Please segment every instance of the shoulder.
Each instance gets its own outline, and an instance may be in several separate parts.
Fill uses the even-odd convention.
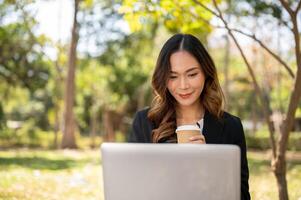
[[[204,122],[204,129],[203,129],[206,140],[210,143],[232,144],[236,144],[235,143],[242,138],[243,133],[244,135],[243,130],[240,119],[237,117],[229,113],[224,111],[221,117],[217,118],[208,112],[205,113]]]
[[[216,117],[210,113],[206,111],[204,119],[211,125],[224,127],[233,126],[240,126],[241,122],[240,118],[225,111],[223,111],[222,116],[219,118]]]
[[[218,118],[206,110],[205,113],[204,119],[211,124],[222,126],[229,125],[239,125],[241,122],[240,118],[236,116],[229,113],[230,112],[223,111],[223,112],[220,118]]]
[[[241,119],[238,117],[227,112],[224,112],[221,120],[223,124],[223,127],[224,131],[235,135],[236,137],[241,135],[244,134],[243,125],[242,127]]]
[[[143,120],[147,119],[148,112],[150,108],[148,107],[146,107],[142,109],[137,111],[134,118],[137,119],[137,118],[141,120]]]
[[[222,121],[225,125],[240,126],[241,124],[241,120],[240,118],[225,111],[224,110],[222,117]]]
[[[236,116],[226,112],[225,111],[223,115],[224,127],[224,131],[228,133],[228,136],[232,139],[234,143],[238,143],[243,140],[244,140],[244,130],[242,125],[241,120],[240,118]]]
[[[153,129],[154,126],[152,122],[150,121],[148,117],[148,113],[150,109],[149,107],[146,107],[142,109],[137,111],[134,117],[133,124],[140,124],[140,125],[148,127],[149,129]]]
[[[132,142],[151,142],[151,135],[153,127],[152,124],[147,117],[149,108],[144,108],[144,109],[137,111],[134,117],[132,125],[132,129],[129,141]]]

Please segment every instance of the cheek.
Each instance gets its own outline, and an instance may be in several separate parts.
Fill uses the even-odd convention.
[[[201,78],[195,80],[193,83],[194,87],[199,88],[203,88],[205,83],[205,81],[203,77],[199,77]]]
[[[175,87],[174,84],[175,86],[174,82],[169,80],[167,83],[167,87],[170,93],[173,93],[174,87]]]

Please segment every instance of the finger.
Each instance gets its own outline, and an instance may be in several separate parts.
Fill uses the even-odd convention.
[[[190,138],[189,137],[190,141],[200,140],[204,140],[205,142],[205,137],[202,135],[196,135],[198,136],[194,136]]]
[[[195,136],[190,138],[190,143],[201,144],[206,144],[206,141],[204,136],[202,135],[198,135],[200,136]]]
[[[203,140],[194,140],[196,141],[192,141],[189,143],[196,144],[203,144],[207,143]]]

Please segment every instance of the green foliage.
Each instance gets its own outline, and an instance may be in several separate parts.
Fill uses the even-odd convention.
[[[211,31],[211,27],[204,21],[210,21],[212,15],[198,4],[191,0],[187,1],[187,0],[172,1],[172,0],[155,1],[143,0],[145,1],[129,0],[124,0],[120,11],[124,16],[130,27],[132,31],[136,32],[142,30],[153,32],[151,28],[153,25],[162,24],[171,32],[175,33],[180,32],[187,33],[191,33],[200,37],[205,38],[207,34]],[[207,4],[211,1],[203,0],[202,3]]]
[[[258,137],[254,136],[246,135],[246,140],[247,146],[249,149],[266,150],[270,149],[269,137]]]
[[[111,92],[108,87],[107,79],[110,75],[111,71],[109,67],[101,66],[97,61],[92,59],[82,60],[79,63],[79,67],[77,71],[76,81],[76,85],[77,91],[76,100],[77,104],[75,108],[75,112],[77,117],[77,121],[80,128],[83,133],[88,133],[90,126],[90,116],[95,112],[97,113],[107,105],[113,105],[111,106],[117,105],[117,101],[115,101],[112,98]]]
[[[292,132],[289,139],[288,145],[288,149],[291,150],[297,151],[301,151],[301,132]]]
[[[134,33],[116,40],[107,42],[103,53],[97,58],[82,59],[78,63],[76,82],[77,92],[76,100],[77,104],[75,109],[80,129],[86,133],[89,132],[91,117],[93,113],[99,116],[106,109],[121,113],[123,112],[127,115],[131,115],[135,112],[137,105],[137,100],[139,97],[139,88],[141,88],[146,81],[154,64],[154,59],[151,46],[153,40],[149,34],[145,33]],[[141,48],[145,51],[140,51]]]
[[[36,23],[35,19],[27,11],[25,7],[26,3],[24,1],[23,4],[9,4],[5,10],[0,9],[1,14],[6,20],[12,14],[7,11],[17,11],[16,15],[20,17],[15,21],[7,22],[5,23],[0,21],[0,72],[1,80],[10,86],[14,86],[19,85],[27,88],[32,91],[45,86],[48,78],[48,67],[49,67],[45,61],[44,55],[41,51],[46,40],[44,36],[35,36],[32,31],[34,30]]]
[[[234,8],[233,6],[234,12],[237,15],[241,15],[245,16],[252,15],[258,17],[264,15],[269,15],[279,19],[283,17],[283,10],[280,4],[279,3],[271,2],[260,0],[232,0],[232,4],[236,5]]]
[[[31,94],[27,89],[20,87],[15,87],[10,89],[6,95],[6,99],[3,100],[6,106],[3,109],[6,116],[7,120],[20,121],[33,120],[36,126],[37,126],[43,130],[47,130],[49,127],[48,116],[44,114],[47,113],[49,109],[53,106],[51,101],[50,94],[44,89],[38,89]]]
[[[153,36],[143,32],[138,33],[134,33],[129,35],[120,40],[116,41],[108,42],[106,50],[99,58],[99,62],[106,66],[110,72],[110,75],[106,77],[108,82],[107,86],[111,92],[113,100],[117,100],[117,102],[131,102],[131,104],[135,105],[134,101],[137,100],[137,91],[140,86],[146,81],[154,65],[154,58],[151,46],[153,43]]]
[[[38,133],[42,131],[41,130],[35,126],[34,120],[30,120],[23,123],[20,129],[15,129],[15,130],[7,128],[1,130],[0,135],[0,141],[1,139],[0,146],[3,147],[18,146],[37,147],[42,145],[43,143],[43,139],[46,135],[45,136]]]
[[[271,149],[270,142],[270,140],[268,130],[260,130],[260,131],[255,134],[256,135],[246,134],[246,139],[247,147],[251,149],[262,150],[267,150]],[[289,139],[288,144],[288,150],[299,151],[301,151],[301,132],[292,132]]]
[[[0,131],[0,145],[2,148],[4,144],[7,144],[9,147],[10,145],[9,141],[16,136],[15,135],[15,134],[13,130],[6,127],[4,129],[3,127]]]
[[[31,148],[53,149],[57,147],[54,146],[54,131],[43,131],[36,127],[34,127],[32,122],[26,122],[22,128],[17,130],[6,128],[0,131],[0,148],[8,149],[11,148],[18,148],[22,147]],[[76,135],[79,149],[90,149],[91,138],[87,136]],[[96,136],[95,139],[95,144],[98,148],[103,141],[102,137]],[[62,137],[62,133],[58,131],[58,141],[61,141]],[[118,137],[118,141],[124,141],[122,136],[119,132]]]
[[[43,54],[35,50],[41,47],[38,42],[27,33],[26,27],[20,23],[21,24],[12,24],[5,26],[0,27],[0,44],[1,48],[0,55],[0,72],[2,77],[6,82],[12,86],[16,85],[20,85],[32,90],[45,86],[46,82],[48,78],[48,67],[43,60]]]
[[[127,141],[125,135],[126,134],[124,134],[119,131],[116,133],[116,140],[115,138],[116,142],[126,142]]]
[[[138,107],[138,102],[141,98],[148,99],[147,104],[151,98],[150,75],[154,67],[159,48],[172,32],[193,33],[206,42],[206,38],[213,29],[202,20],[210,21],[213,16],[191,0],[173,1],[169,0],[157,1],[150,0],[100,1],[86,0],[81,3],[81,14],[79,20],[82,29],[81,36],[83,43],[91,41],[98,47],[95,54],[85,54],[80,47],[76,80],[76,95],[75,112],[80,132],[85,134],[89,133],[91,124],[91,116],[96,113],[98,120],[98,128],[101,124],[101,116],[104,109],[114,110],[131,118]],[[11,141],[11,144],[26,146],[46,146],[43,142],[47,141],[51,145],[54,135],[52,131],[62,114],[63,96],[67,61],[68,44],[49,44],[59,50],[57,61],[50,61],[45,57],[43,48],[50,42],[45,36],[33,34],[38,25],[29,9],[34,1],[0,1],[0,89],[1,93],[0,116],[0,128],[2,141]],[[250,78],[242,60],[236,55],[231,55],[230,62],[229,77],[230,81],[229,85],[230,93],[228,110],[244,119],[249,119],[253,110],[257,116],[261,115]],[[226,14],[234,14],[237,18],[246,17],[265,17],[269,15],[283,20],[283,12],[278,3],[258,0],[233,0],[233,10],[229,9]],[[272,109],[286,110],[290,93],[291,82],[286,72],[280,71],[281,81],[277,78],[273,78],[268,88]],[[212,54],[217,64],[220,80],[224,83],[223,75],[224,49],[213,49]],[[257,136],[248,140],[251,147],[268,149],[268,135],[261,137]],[[24,127],[15,131],[5,128],[6,120],[13,120],[24,121]],[[119,23],[123,24],[125,19],[133,32],[128,33],[120,28]],[[299,149],[298,139],[292,141],[292,149]],[[257,76],[260,84],[264,83],[266,76]],[[122,141],[124,136],[118,132],[117,139]],[[202,3],[210,6],[210,0],[204,0]],[[297,112],[297,117],[301,112],[301,103]],[[87,138],[83,138],[84,143],[89,143]],[[118,8],[120,13],[115,13]],[[1,104],[3,109],[1,113]]]

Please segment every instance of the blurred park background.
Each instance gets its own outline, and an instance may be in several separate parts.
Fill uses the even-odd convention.
[[[25,0],[0,0],[0,199],[103,199],[101,160],[99,148],[102,142],[126,142],[130,130],[132,119],[136,111],[150,105],[152,97],[150,80],[157,56],[163,44],[172,34],[180,32],[194,34],[204,43],[214,59],[226,99],[225,109],[242,119],[247,141],[250,173],[250,191],[253,199],[286,199],[278,196],[279,190],[271,162],[281,160],[281,152],[285,152],[287,188],[289,199],[301,199],[301,107],[300,96],[301,80],[300,27],[300,1],[294,0],[285,1],[253,0],[181,0],[175,1],[165,0]]]

